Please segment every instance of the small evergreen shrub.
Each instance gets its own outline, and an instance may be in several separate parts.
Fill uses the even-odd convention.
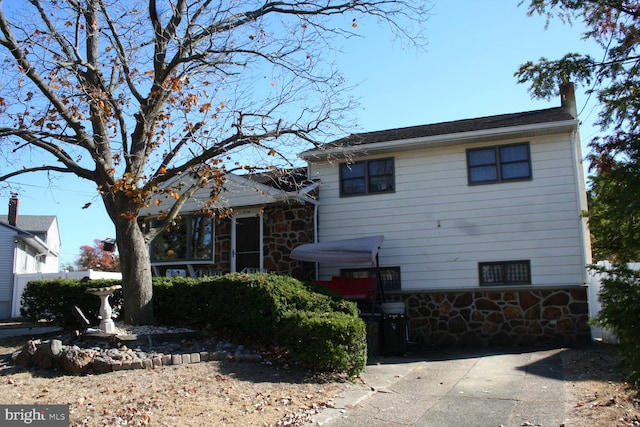
[[[293,360],[303,366],[311,367],[315,370],[321,372],[344,371],[352,377],[363,371],[366,364],[367,354],[366,327],[362,320],[354,316],[339,312],[328,312],[324,313],[301,311],[296,311],[285,318],[277,340],[284,342],[289,351]]]
[[[324,292],[314,285],[301,282],[291,277],[267,274],[245,274],[236,273],[223,276],[198,279],[180,278],[162,279],[162,283],[154,282],[154,311],[158,322],[176,324],[192,327],[210,326],[239,332],[255,341],[270,345],[277,344],[287,348],[292,359],[298,364],[320,372],[342,371],[354,376],[363,370],[366,363],[366,330],[364,322],[358,317],[356,305],[330,292]]]
[[[600,311],[593,321],[598,326],[611,329],[615,334],[618,340],[620,353],[631,371],[631,379],[637,387],[640,383],[640,271],[632,270],[625,266],[615,266],[609,269],[602,267],[595,268],[603,275],[602,284],[599,295],[599,299],[602,307]]]
[[[104,279],[85,281],[78,279],[56,279],[54,280],[37,280],[29,282],[25,288],[21,297],[21,316],[27,320],[32,321],[44,320],[63,327],[76,327],[80,325],[73,315],[72,310],[73,305],[79,307],[83,313],[92,324],[98,324],[100,301],[99,297],[86,293],[86,289],[93,288],[107,287],[120,284],[120,280],[110,280]],[[109,303],[113,310],[112,317],[117,320],[122,306],[122,290],[117,290],[109,297]]]

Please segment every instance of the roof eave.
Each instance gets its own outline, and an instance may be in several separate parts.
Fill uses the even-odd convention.
[[[58,256],[58,252],[51,249],[43,240],[36,236],[32,235],[18,235],[17,238],[23,241],[30,246],[36,249],[39,254],[43,254],[47,255]]]
[[[554,134],[569,133],[577,131],[579,123],[577,119],[570,120],[514,126],[501,128],[495,128],[473,131],[452,133],[437,135],[379,142],[364,144],[330,148],[303,152],[299,155],[302,159],[312,162],[316,160],[323,160],[338,155],[361,153],[373,154],[405,151],[417,148],[433,147],[446,145],[503,140],[517,138],[525,138],[542,136]]]

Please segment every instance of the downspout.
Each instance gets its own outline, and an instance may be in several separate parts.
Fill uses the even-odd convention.
[[[16,238],[14,241],[14,247],[13,266],[13,270],[14,276],[17,272],[18,264],[18,250],[19,240]]]
[[[314,204],[313,233],[314,234],[313,239],[314,243],[318,243],[318,217],[319,205],[320,204],[316,203]],[[318,281],[319,279],[319,262],[315,262],[315,280]]]

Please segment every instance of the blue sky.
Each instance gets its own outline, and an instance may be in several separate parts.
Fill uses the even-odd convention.
[[[519,85],[513,75],[520,64],[543,56],[555,60],[570,52],[590,53],[597,59],[601,52],[594,43],[581,41],[582,26],[564,24],[556,19],[545,29],[545,17],[528,17],[524,6],[517,7],[518,1],[498,0],[472,1],[462,2],[437,1],[426,24],[427,47],[421,52],[393,40],[391,34],[370,22],[360,22],[358,29],[363,37],[342,42],[343,48],[336,55],[336,63],[351,84],[358,84],[351,94],[359,100],[362,107],[356,111],[358,131],[370,131],[547,108],[560,106],[560,99],[532,100],[525,85]],[[114,228],[91,184],[72,177],[60,179],[51,184],[45,175],[15,178],[12,182],[21,184],[19,214],[56,215],[60,226],[63,264],[72,264],[78,256],[82,245],[93,245],[93,240],[115,237]],[[598,134],[594,125],[597,114],[595,101],[586,97],[583,88],[575,88],[582,127],[583,154],[586,154],[586,142]],[[8,194],[0,196],[0,211],[8,207]],[[93,202],[89,209],[81,209],[88,202]]]

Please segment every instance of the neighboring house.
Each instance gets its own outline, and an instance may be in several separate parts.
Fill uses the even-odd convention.
[[[18,208],[19,200],[12,196],[9,202],[9,215],[0,215],[0,319],[11,317],[14,285],[14,275],[21,273],[40,273],[59,272],[60,235],[56,216],[46,215],[18,215]]]
[[[318,184],[306,180],[306,169],[288,170],[283,176],[280,172],[239,175],[231,174],[227,175],[223,190],[214,206],[218,215],[211,216],[201,211],[210,198],[210,188],[205,187],[198,191],[183,207],[182,212],[172,228],[153,241],[151,245],[151,259],[154,276],[184,275],[192,277],[232,272],[251,271],[270,271],[302,278],[301,263],[290,261],[288,256],[292,249],[302,243],[314,242],[314,228],[317,202],[315,195]],[[171,206],[166,202],[148,208],[143,215],[156,216]],[[191,177],[182,176],[168,186],[187,182]]]
[[[185,213],[173,233],[166,233],[152,245],[152,264],[156,274],[198,274],[261,269],[297,277],[328,280],[335,276],[363,277],[374,273],[372,264],[350,265],[304,262],[290,259],[290,250],[302,244],[384,235],[378,256],[387,301],[406,302],[410,340],[429,345],[460,344],[496,344],[571,343],[589,341],[587,267],[591,260],[589,233],[582,212],[587,209],[578,121],[572,85],[563,86],[561,107],[373,132],[355,134],[301,154],[308,167],[302,185],[290,186],[265,174],[241,176],[229,175],[218,206],[234,208],[231,217],[214,219]],[[207,198],[210,190],[204,188],[182,212],[196,212]],[[150,214],[158,214],[161,207],[148,209]]]
[[[301,157],[308,162],[309,177],[319,182],[318,242],[377,235],[385,235],[379,254],[383,276],[394,278],[385,293],[388,300],[405,301],[409,319],[411,340],[429,344],[465,344],[566,342],[589,340],[586,267],[591,261],[589,235],[582,212],[587,209],[578,124],[572,85],[562,88],[562,107],[351,135],[320,148],[302,153]],[[347,265],[319,263],[319,278],[325,281],[335,275],[353,275],[353,268]]]

